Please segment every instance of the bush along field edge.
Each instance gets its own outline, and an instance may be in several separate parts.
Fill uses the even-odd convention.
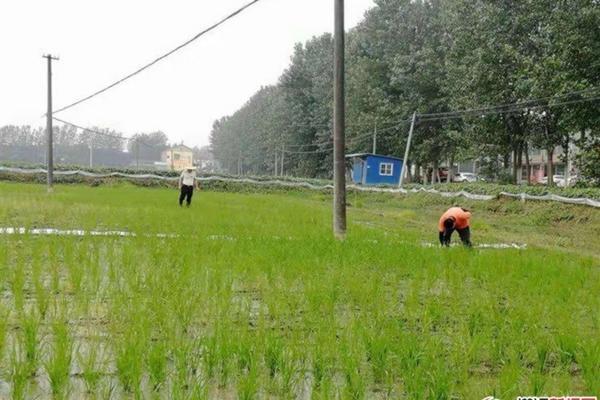
[[[600,188],[566,188],[541,186],[503,185],[491,183],[445,183],[424,187],[423,185],[409,184],[402,189],[392,186],[383,185],[375,187],[350,185],[349,190],[372,192],[384,192],[402,194],[425,192],[450,197],[460,196],[476,200],[489,200],[503,196],[531,200],[557,201],[566,203],[586,205],[600,208]],[[280,192],[310,190],[328,191],[332,189],[331,181],[285,177],[252,176],[244,177],[222,174],[199,174],[198,179],[204,189],[218,191],[243,192]],[[84,184],[94,186],[114,184],[120,182],[129,182],[137,186],[150,187],[173,187],[177,185],[179,173],[175,171],[146,171],[114,169],[75,170],[60,168],[55,170],[55,182],[61,184]],[[45,169],[0,167],[0,180],[24,183],[45,183]]]

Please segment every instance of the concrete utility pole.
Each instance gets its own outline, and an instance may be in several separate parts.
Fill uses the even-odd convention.
[[[91,143],[89,146],[89,164],[90,168],[93,168],[93,147]]]
[[[334,118],[333,124],[334,146],[334,169],[333,173],[334,181],[334,207],[333,224],[334,236],[339,240],[345,239],[346,233],[346,198],[345,175],[345,92],[344,84],[345,58],[344,0],[334,0],[334,13],[335,17],[334,26],[334,110],[333,114]]]
[[[415,111],[413,114],[406,147],[400,176],[399,184],[399,188],[402,188],[403,182],[406,174],[409,154],[413,133],[416,121],[417,114]]]
[[[280,175],[283,176],[284,176],[284,169],[285,151],[285,145],[283,145],[282,149],[281,160]]]
[[[375,122],[374,127],[373,140],[372,153],[375,154],[376,154],[377,144],[377,122]]]
[[[47,97],[46,129],[47,133],[47,188],[48,192],[52,192],[53,186],[53,172],[54,168],[53,159],[53,121],[52,92],[52,60],[59,60],[59,58],[51,55],[50,53],[42,56],[47,59],[48,90]]]
[[[135,142],[135,150],[136,166],[136,170],[140,171],[139,170],[139,142],[138,138],[136,138],[134,144]],[[173,162],[173,156],[171,151],[171,165]]]

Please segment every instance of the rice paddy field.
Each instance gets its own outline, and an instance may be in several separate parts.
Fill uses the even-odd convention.
[[[0,398],[81,399],[481,399],[490,395],[502,400],[524,395],[600,395],[600,211],[587,207],[505,200],[478,202],[423,195],[355,194],[350,195],[348,240],[336,243],[331,234],[331,195],[317,192],[293,192],[276,194],[208,192],[196,193],[191,209],[177,206],[177,190],[129,186],[59,186],[49,195],[43,186],[0,182],[0,227],[47,228],[94,231],[126,231],[136,236],[0,234]],[[473,211],[473,243],[527,244],[527,249],[442,249],[436,246],[438,216],[455,202]]]

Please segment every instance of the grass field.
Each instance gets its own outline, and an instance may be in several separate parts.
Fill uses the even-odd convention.
[[[528,244],[527,250],[481,250],[426,248],[422,242],[435,243],[437,217],[456,201],[423,194],[409,197],[380,194],[350,194],[349,236],[342,244],[331,239],[331,197],[321,193],[251,194],[203,192],[195,196],[192,209],[178,208],[176,191],[125,186],[104,187],[60,186],[49,196],[43,186],[0,183],[0,226],[100,230],[124,230],[138,234],[134,237],[0,235],[0,398],[337,399],[480,399],[491,394],[502,400],[522,395],[600,394],[600,210],[549,203],[524,203],[509,200],[486,202],[458,201],[473,210],[473,242]],[[177,237],[156,237],[157,233],[173,234]]]

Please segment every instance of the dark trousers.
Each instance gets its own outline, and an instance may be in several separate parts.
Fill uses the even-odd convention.
[[[191,204],[194,188],[193,186],[183,185],[182,184],[179,200],[179,205],[182,206],[185,198],[187,206]]]
[[[467,247],[471,247],[472,245],[470,238],[470,229],[471,228],[467,227],[463,229],[456,229],[459,234],[461,240],[463,244]],[[443,232],[439,232],[439,239],[442,246],[449,246],[451,241],[451,237],[455,229],[451,229],[452,230],[447,230]]]

